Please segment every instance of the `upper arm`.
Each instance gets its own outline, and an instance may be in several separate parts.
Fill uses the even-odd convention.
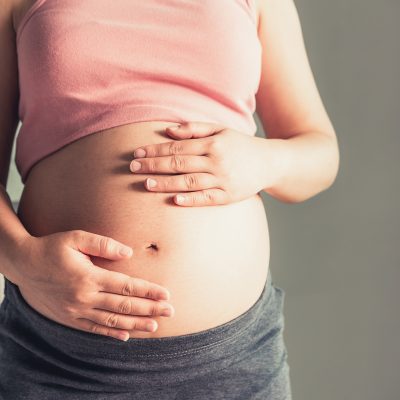
[[[12,0],[0,0],[0,102],[0,183],[6,186],[10,163],[13,142],[19,121],[18,114],[19,87],[18,80],[18,72],[17,57],[15,39],[15,32],[13,23]]]
[[[334,129],[325,109],[315,82],[306,51],[298,14],[293,0],[257,0],[259,17],[258,30],[258,36],[262,46],[262,69],[260,83],[256,96],[256,111],[262,123],[265,132],[269,138],[288,138],[309,131],[319,131],[334,136],[336,135]]]

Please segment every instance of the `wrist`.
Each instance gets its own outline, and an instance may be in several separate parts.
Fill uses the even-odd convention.
[[[37,238],[27,233],[14,238],[6,247],[4,253],[4,262],[2,265],[2,273],[8,280],[17,285],[21,283],[26,271],[27,264],[30,258],[29,256],[30,252],[30,245]]]
[[[285,139],[276,139],[272,138],[264,140],[265,154],[264,158],[263,191],[273,196],[275,193],[279,192],[279,188],[282,187],[290,169],[291,159],[291,149],[289,141]]]

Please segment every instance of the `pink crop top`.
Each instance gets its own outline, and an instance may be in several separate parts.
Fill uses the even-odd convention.
[[[259,86],[261,69],[261,46],[257,34],[255,0],[37,0],[30,7],[21,20],[16,32],[20,92],[19,117],[22,124],[17,136],[15,162],[23,183],[35,163],[73,141],[97,131],[137,121],[169,121],[173,122],[194,121],[215,122],[253,136],[257,128],[253,116],[255,109],[255,94]]]

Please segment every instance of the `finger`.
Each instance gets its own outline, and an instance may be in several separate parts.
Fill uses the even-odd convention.
[[[81,230],[73,231],[74,243],[73,243],[76,249],[86,254],[100,257],[112,260],[117,260],[122,258],[131,257],[133,252],[132,248],[117,241],[109,237]]]
[[[109,336],[121,340],[126,341],[129,337],[129,332],[125,330],[111,328],[98,324],[97,324],[92,321],[82,318],[77,318],[76,321],[77,327],[84,331],[105,336]]]
[[[133,154],[135,158],[140,157],[156,157],[172,155],[179,154],[204,155],[209,152],[210,142],[209,138],[200,138],[196,140],[190,140],[172,141],[148,145],[135,149],[134,154]],[[145,154],[138,152],[139,149],[145,151]]]
[[[145,182],[146,188],[149,190],[157,192],[174,192],[191,191],[202,190],[218,186],[217,178],[213,174],[205,173],[194,173],[192,174],[184,174],[167,177],[147,178]],[[155,186],[153,186],[153,182],[155,182]]]
[[[170,136],[177,139],[198,138],[209,136],[214,134],[220,132],[226,128],[226,127],[219,124],[210,122],[194,121],[190,121],[180,124],[177,128],[176,126],[166,127],[166,133]]]
[[[133,160],[130,165],[131,172],[138,173],[164,173],[169,174],[173,173],[194,172],[212,172],[213,162],[209,157],[204,156],[182,155],[174,155],[170,156],[150,158],[142,158]]]
[[[103,326],[107,328],[112,328],[130,330],[150,331],[152,332],[156,330],[158,326],[157,321],[147,317],[124,315],[96,309],[92,309],[86,313],[87,317],[83,320],[89,320],[92,324],[91,328],[95,327],[98,325]]]
[[[96,306],[95,308],[120,314],[131,315],[153,316],[174,316],[174,309],[170,304],[162,301],[155,301],[138,297],[134,299],[126,296],[106,293],[99,293],[96,302]],[[166,311],[169,311],[167,315]]]
[[[219,189],[209,189],[190,193],[183,195],[179,194],[174,197],[176,204],[183,206],[203,206],[222,205],[228,203],[228,197],[227,193],[223,190]]]
[[[139,278],[131,277],[125,274],[100,268],[98,274],[98,278],[97,283],[101,291],[118,294],[125,296],[139,297],[148,298],[156,300],[168,300],[170,296],[168,290],[159,285]]]

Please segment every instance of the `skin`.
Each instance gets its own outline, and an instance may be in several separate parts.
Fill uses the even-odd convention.
[[[294,3],[288,0],[261,0],[257,2],[258,14],[258,33],[263,49],[261,82],[256,97],[258,114],[268,138],[253,137],[218,125],[191,121],[175,131],[165,128],[166,134],[177,141],[141,145],[132,150],[132,162],[134,158],[133,150],[144,149],[147,156],[134,157],[143,167],[131,175],[151,174],[157,182],[156,188],[149,188],[147,179],[143,187],[150,192],[179,192],[173,197],[176,205],[184,207],[232,204],[242,199],[246,199],[263,190],[279,200],[291,203],[303,201],[330,187],[334,181],[339,168],[339,154],[336,135],[319,95],[305,51],[300,25]],[[0,183],[4,186],[0,198],[0,242],[4,243],[0,255],[1,273],[21,287],[25,298],[45,315],[73,327],[72,319],[63,321],[49,302],[51,287],[68,287],[65,292],[66,311],[88,317],[91,307],[84,306],[86,293],[93,293],[102,314],[91,318],[79,318],[81,329],[115,337],[132,329],[132,319],[125,318],[113,319],[110,311],[121,313],[128,296],[139,295],[143,300],[143,315],[161,315],[162,306],[154,299],[162,294],[167,299],[167,290],[160,285],[116,272],[94,267],[87,255],[100,256],[110,260],[121,260],[125,257],[117,255],[117,249],[124,245],[112,238],[81,231],[65,232],[36,238],[29,234],[11,208],[11,203],[4,189],[7,183],[12,144],[18,121],[17,109],[18,89],[15,43],[15,27],[32,2],[3,0],[0,9],[0,52],[5,55],[0,62],[0,101],[4,106],[0,115]],[[54,248],[53,261],[65,263],[64,273],[70,267],[71,283],[65,284],[65,275],[57,275],[45,254],[47,248]],[[32,259],[39,260],[43,269],[38,272],[24,267]],[[148,318],[135,318],[135,328],[140,329]],[[41,276],[47,276],[51,270],[53,278],[46,288]],[[91,263],[91,275],[83,273],[83,263]],[[177,200],[180,194],[188,198],[182,205]],[[81,269],[75,266],[79,259]],[[103,293],[100,307],[100,289]]]
[[[245,197],[251,190],[254,194],[260,186],[270,195],[284,202],[293,203],[304,201],[329,188],[335,180],[339,169],[339,151],[336,133],[323,104],[308,60],[298,15],[294,2],[290,0],[256,0],[258,19],[258,36],[263,48],[261,81],[256,95],[257,113],[262,123],[264,131],[268,133],[268,140],[261,141],[253,136],[247,146],[240,136],[231,133],[221,148],[229,149],[222,157],[232,169],[230,175],[238,176],[236,185],[228,184],[233,179],[227,175],[230,171],[223,171],[216,157],[211,157],[207,162],[198,157],[188,157],[187,154],[199,156],[203,148],[219,141],[218,134],[224,128],[202,123],[193,123],[177,131],[167,131],[173,138],[181,139],[212,136],[209,140],[195,141],[199,145],[194,144],[192,139],[180,142],[180,146],[168,148],[166,144],[153,145],[142,147],[148,154],[145,159],[136,159],[143,165],[139,173],[175,172],[177,164],[184,165],[185,174],[178,177],[159,177],[153,191],[180,190],[195,190],[199,192],[186,195],[187,200],[181,206],[223,204]],[[191,172],[206,172],[201,181],[188,187],[187,182],[196,182],[196,175],[186,176]],[[244,159],[246,154],[251,154],[251,158],[260,158],[258,173],[252,168],[254,164],[250,158]],[[248,180],[256,173],[260,180],[249,188]],[[206,188],[225,184],[225,189],[211,190]],[[234,169],[237,159],[241,160],[241,168]],[[247,174],[240,173],[243,167],[250,167]],[[176,157],[181,155],[182,162],[177,162]],[[243,146],[248,149],[250,153],[243,151]],[[238,149],[236,153],[231,149]]]

